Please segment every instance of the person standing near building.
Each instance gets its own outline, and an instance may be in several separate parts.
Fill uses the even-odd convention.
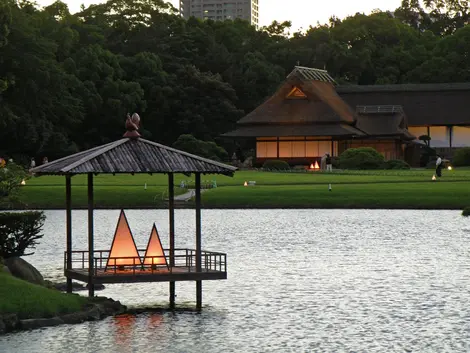
[[[331,172],[332,170],[332,159],[330,154],[326,154],[326,161],[325,159],[326,164],[326,168],[327,172]]]
[[[436,167],[436,175],[437,177],[441,177],[442,175],[442,160],[440,156],[438,155],[437,154]]]

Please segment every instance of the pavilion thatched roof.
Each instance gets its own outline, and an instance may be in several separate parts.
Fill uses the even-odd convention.
[[[194,173],[232,175],[238,168],[208,159],[140,138],[122,138],[122,139],[100,146],[65,157],[31,169],[32,172],[38,175],[56,175],[98,173],[112,174],[117,173],[183,173],[187,174]]]

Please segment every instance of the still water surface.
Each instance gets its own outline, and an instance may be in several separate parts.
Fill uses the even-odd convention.
[[[342,210],[204,210],[203,215],[203,249],[228,253],[228,281],[203,281],[203,302],[205,306],[202,313],[156,313],[110,318],[103,321],[49,328],[0,336],[0,352],[127,352],[414,352],[470,352],[470,223],[456,211]],[[65,212],[48,210],[45,235],[35,254],[28,259],[50,279],[61,280],[65,242]],[[130,306],[165,304],[168,299],[168,283],[109,285],[98,294],[117,299]],[[145,248],[152,224],[156,222],[164,247],[168,246],[168,215],[166,211],[132,210],[126,212],[138,247]],[[96,249],[109,249],[119,211],[96,211]],[[176,247],[194,247],[194,210],[178,210],[176,214],[177,227]],[[75,211],[74,216],[74,250],[86,249],[86,211]],[[177,303],[195,304],[195,283],[177,283]]]

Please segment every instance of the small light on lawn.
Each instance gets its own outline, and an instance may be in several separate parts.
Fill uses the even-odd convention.
[[[145,183],[144,186],[144,190],[147,190],[147,183]]]
[[[26,181],[24,179],[21,181],[21,185],[26,185]]]
[[[245,187],[249,186],[248,185],[247,181],[245,181],[244,184]]]
[[[331,192],[332,191],[332,187],[330,183],[329,185],[329,191]]]
[[[436,180],[436,176],[434,175],[433,174],[432,180],[435,181]]]
[[[452,170],[452,166],[448,166],[448,169],[449,171]]]

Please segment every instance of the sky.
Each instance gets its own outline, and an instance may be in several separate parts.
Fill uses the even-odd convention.
[[[311,25],[315,26],[318,22],[325,24],[332,15],[343,18],[349,15],[353,15],[357,12],[362,12],[368,14],[373,10],[379,8],[382,10],[393,10],[400,6],[402,0],[300,0],[259,0],[259,8],[260,26],[269,25],[272,21],[276,20],[281,22],[287,20],[292,21],[292,26],[295,31],[301,28],[306,29]],[[86,6],[96,3],[103,2],[99,0],[61,0],[68,4],[69,8],[72,13],[77,12],[82,4]],[[54,2],[54,0],[35,0],[42,6],[46,6]],[[179,0],[170,0],[171,3],[178,8]]]

